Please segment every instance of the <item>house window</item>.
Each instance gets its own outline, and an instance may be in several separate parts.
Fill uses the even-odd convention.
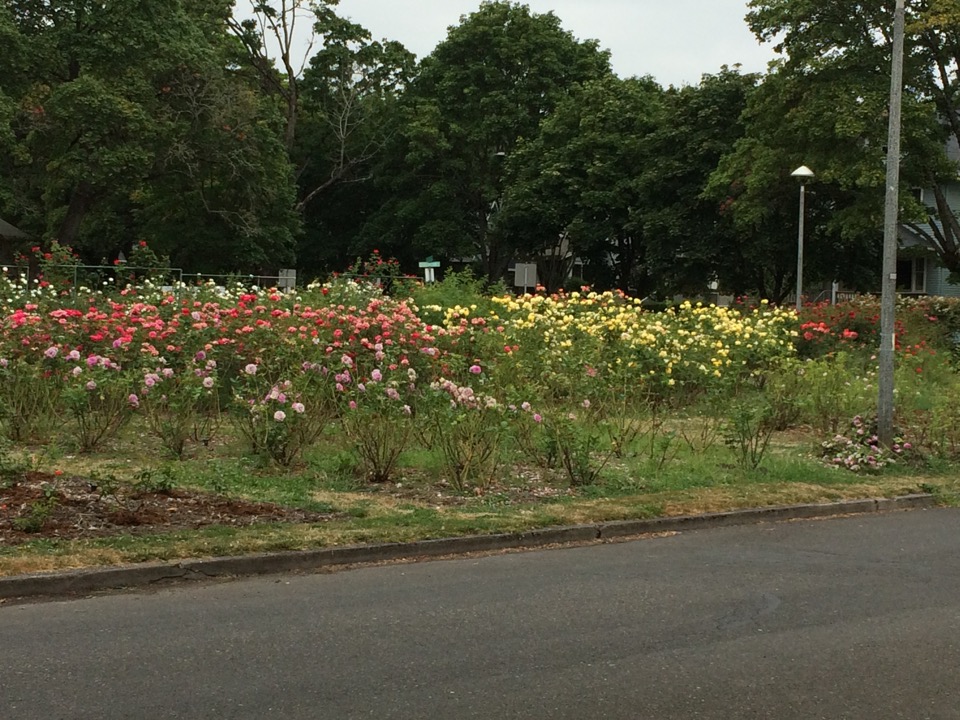
[[[903,293],[908,293],[921,294],[926,292],[926,258],[906,258],[897,261],[897,280],[896,287],[898,292]]]

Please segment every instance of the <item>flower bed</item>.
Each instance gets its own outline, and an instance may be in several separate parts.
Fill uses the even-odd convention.
[[[639,453],[660,464],[673,457],[679,417],[684,431],[699,422],[699,436],[722,435],[740,464],[759,465],[770,433],[801,421],[833,432],[864,408],[873,380],[868,369],[851,379],[854,363],[836,355],[803,363],[796,356],[818,349],[862,346],[869,333],[866,305],[841,309],[814,308],[799,321],[793,312],[762,303],[752,308],[721,308],[687,303],[661,313],[646,312],[638,301],[616,293],[575,292],[568,295],[503,296],[428,310],[437,323],[424,322],[414,299],[391,298],[371,284],[341,279],[294,293],[214,285],[159,287],[150,283],[118,290],[73,288],[68,296],[15,281],[0,287],[0,421],[4,435],[17,442],[69,444],[84,452],[102,445],[133,420],[150,432],[172,457],[183,458],[225,431],[244,439],[249,451],[284,467],[298,462],[307,449],[334,436],[352,449],[363,476],[377,483],[392,478],[401,454],[415,446],[439,456],[443,475],[460,491],[492,482],[508,453],[517,451],[576,485],[593,483],[610,459]],[[930,352],[924,338],[907,347]]]

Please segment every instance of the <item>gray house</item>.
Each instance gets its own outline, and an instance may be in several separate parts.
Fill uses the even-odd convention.
[[[897,268],[897,291],[904,294],[960,297],[960,286],[949,282],[949,272],[938,262],[935,246],[938,237],[944,239],[947,248],[960,240],[950,228],[937,227],[929,223],[919,223],[903,222],[900,227],[898,235],[899,245]],[[960,183],[952,182],[938,188],[948,207],[960,218]],[[917,188],[912,191],[915,199],[930,210],[932,216],[936,216],[937,197],[934,188]],[[948,143],[946,148],[947,158],[960,168],[960,146],[953,136]]]
[[[899,244],[897,267],[897,291],[903,294],[944,296],[945,297],[960,297],[960,286],[949,282],[950,272],[939,263],[937,255],[932,246],[931,238],[935,237],[940,230],[926,223],[906,223],[901,225],[898,236]],[[949,207],[960,217],[960,184],[951,184],[941,188]],[[934,206],[935,202],[933,190],[928,189],[914,189],[915,199],[927,206]]]

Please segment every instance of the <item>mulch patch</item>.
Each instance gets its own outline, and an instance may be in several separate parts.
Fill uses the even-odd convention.
[[[0,548],[40,539],[80,539],[119,535],[163,533],[214,526],[246,526],[265,523],[313,523],[327,521],[339,515],[244,500],[177,488],[160,491],[152,490],[125,483],[113,483],[109,487],[99,486],[88,478],[32,472],[0,481]]]

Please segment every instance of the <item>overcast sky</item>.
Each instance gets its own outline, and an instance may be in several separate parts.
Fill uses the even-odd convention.
[[[704,73],[716,73],[724,65],[741,64],[744,72],[763,72],[774,54],[770,46],[761,46],[744,23],[748,0],[524,0],[536,14],[552,11],[559,17],[564,28],[580,39],[597,39],[602,47],[610,50],[614,71],[621,77],[650,74],[662,85],[697,84]],[[460,16],[475,11],[480,5],[480,0],[339,0],[338,13],[367,28],[375,39],[399,40],[420,58],[430,53],[437,43],[445,38],[449,26],[459,24]]]

